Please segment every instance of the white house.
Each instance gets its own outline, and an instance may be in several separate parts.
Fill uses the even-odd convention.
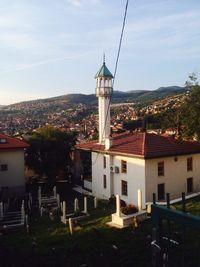
[[[91,153],[92,182],[92,192],[95,197],[107,199],[113,195],[119,194],[121,198],[128,203],[137,204],[137,193],[138,189],[142,190],[142,203],[144,208],[146,202],[152,202],[152,193],[157,193],[157,200],[165,200],[165,193],[170,193],[171,199],[179,198],[182,192],[189,194],[196,191],[200,191],[200,144],[195,142],[183,141],[176,140],[171,137],[164,137],[159,135],[146,133],[126,133],[110,137],[110,102],[112,91],[112,75],[107,68],[104,61],[103,65],[95,77],[97,81],[96,94],[99,100],[99,140],[83,144],[77,145],[77,149],[88,151]]]
[[[0,134],[0,190],[8,189],[9,192],[24,192],[25,188],[24,167],[24,149],[28,147],[29,146],[27,143],[16,138],[13,138],[3,134]]]

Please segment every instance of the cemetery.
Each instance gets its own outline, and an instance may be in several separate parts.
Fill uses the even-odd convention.
[[[116,196],[116,203],[110,203],[109,201],[97,199],[91,196],[82,195],[71,190],[68,191],[66,195],[61,192],[57,192],[57,188],[53,187],[51,192],[47,194],[44,192],[42,187],[38,186],[35,194],[29,193],[24,200],[18,203],[18,211],[9,211],[8,204],[0,203],[0,259],[3,266],[107,266],[151,266],[152,258],[152,244],[153,240],[152,229],[152,223],[150,218],[146,211],[139,209],[135,214],[125,215],[121,213],[119,196]],[[186,210],[195,215],[200,215],[200,196],[186,201]],[[111,225],[116,224],[115,215],[118,221],[127,221],[128,225]],[[177,210],[182,209],[182,204],[173,204],[172,209]],[[172,231],[178,231],[178,227],[176,227],[171,223]],[[135,219],[142,214],[142,219]],[[142,193],[138,192],[138,196]]]

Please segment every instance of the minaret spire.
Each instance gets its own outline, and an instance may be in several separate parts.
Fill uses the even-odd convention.
[[[105,51],[103,54],[103,65],[105,65]]]
[[[105,64],[105,53],[103,56],[103,64],[99,71],[97,73],[95,77],[96,79],[96,96],[98,97],[99,115],[99,143],[105,145],[105,149],[109,149],[111,144],[110,139],[110,103],[112,92],[113,91],[112,84],[113,76]]]

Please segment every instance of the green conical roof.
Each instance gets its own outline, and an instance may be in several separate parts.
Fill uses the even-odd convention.
[[[113,75],[112,74],[108,69],[105,64],[105,63],[104,61],[102,66],[97,73],[96,72],[95,78],[102,77],[108,77],[113,78]]]

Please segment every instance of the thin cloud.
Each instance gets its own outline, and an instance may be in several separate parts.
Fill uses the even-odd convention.
[[[14,68],[9,68],[0,70],[0,74],[12,72],[21,71],[33,68],[41,65],[45,65],[51,63],[62,61],[76,59],[81,59],[83,57],[88,57],[89,54],[91,57],[92,52],[91,51],[89,52],[82,53],[80,54],[76,54],[68,56],[56,58],[52,58],[39,61],[32,63],[27,64],[23,64],[19,65]]]
[[[67,4],[68,3],[76,7],[81,7],[81,6],[98,4],[100,3],[100,0],[67,0]]]

